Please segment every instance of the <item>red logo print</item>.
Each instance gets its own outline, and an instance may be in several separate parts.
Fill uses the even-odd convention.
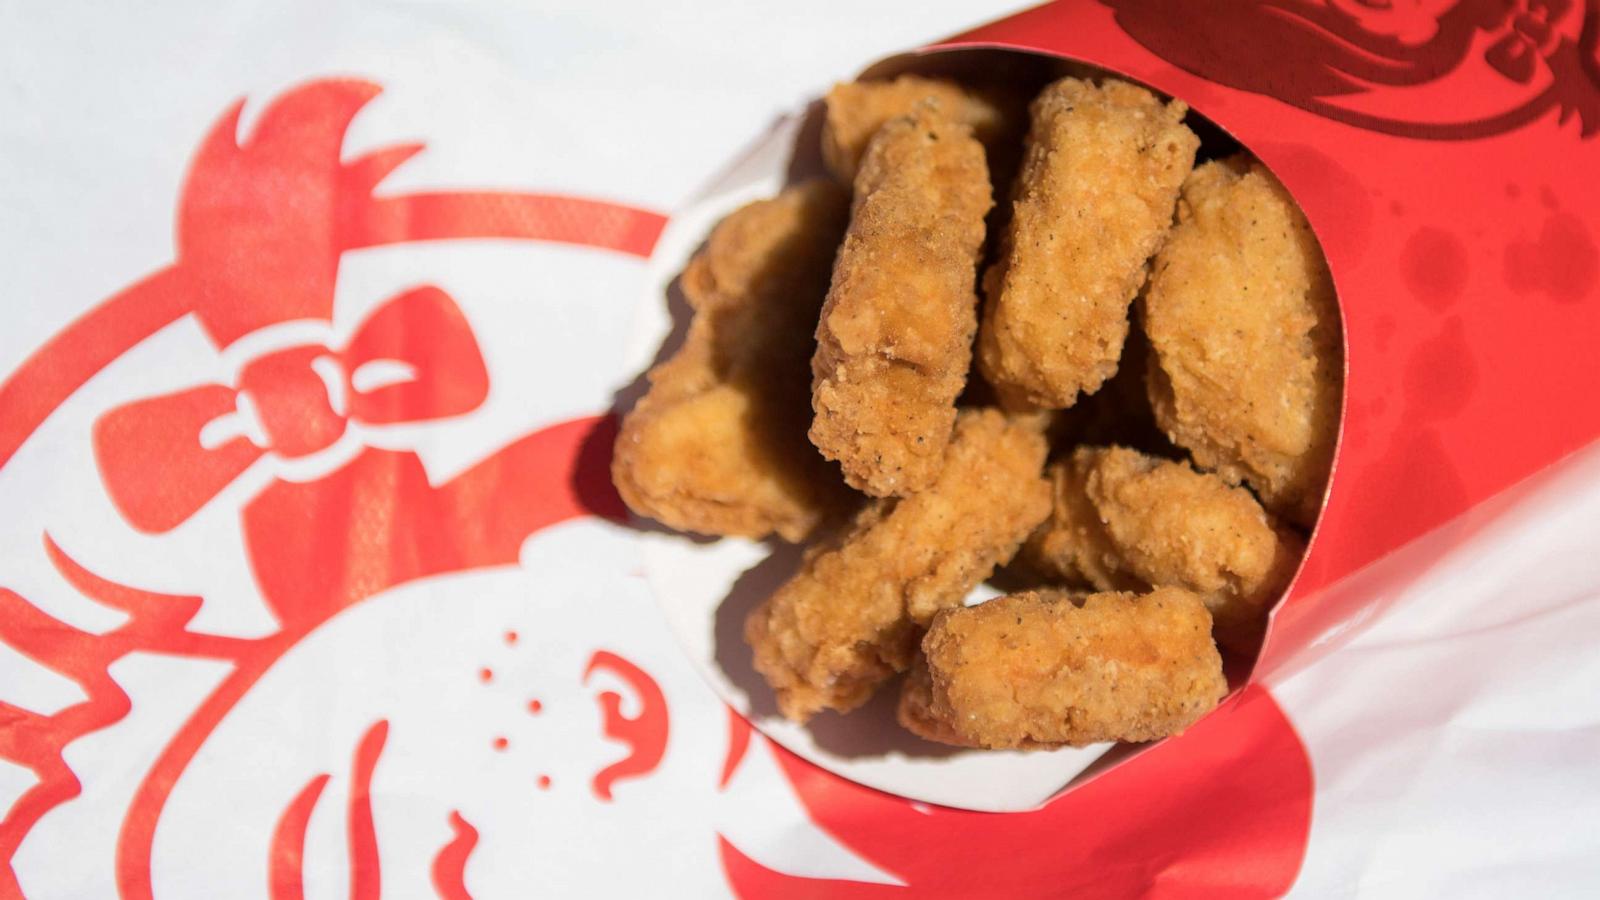
[[[658,214],[607,203],[554,195],[458,192],[373,196],[376,185],[422,146],[387,147],[346,162],[341,156],[345,129],[379,88],[365,82],[328,80],[297,87],[266,109],[248,139],[238,139],[241,102],[221,118],[196,155],[179,203],[177,260],[90,311],[42,348],[0,386],[0,466],[6,462],[52,411],[115,358],[183,315],[192,315],[221,352],[242,357],[231,382],[196,386],[110,409],[94,425],[94,452],[107,492],[128,523],[141,531],[163,533],[183,523],[247,468],[270,459],[276,473],[349,445],[330,473],[308,479],[279,478],[246,505],[242,517],[246,550],[261,593],[282,627],[259,640],[212,636],[187,630],[202,598],[154,594],[97,578],[43,537],[58,572],[83,594],[128,614],[127,624],[106,634],[92,635],[52,618],[15,592],[0,589],[0,640],[77,684],[87,699],[48,716],[0,703],[0,756],[31,771],[38,781],[11,807],[0,830],[0,896],[20,894],[11,860],[34,823],[83,789],[61,752],[69,743],[126,718],[131,702],[107,669],[131,653],[148,652],[228,662],[232,671],[173,735],[137,788],[117,840],[116,879],[122,897],[149,898],[152,838],[171,790],[211,731],[280,657],[341,609],[420,576],[514,563],[525,537],[578,515],[623,516],[603,460],[587,449],[609,446],[615,423],[606,415],[563,422],[525,435],[442,484],[431,484],[418,456],[350,441],[357,429],[436,420],[471,412],[485,400],[490,380],[470,323],[441,288],[424,284],[388,299],[342,342],[330,336],[335,276],[344,251],[410,241],[489,237],[576,243],[644,257],[665,223]],[[607,733],[632,747],[628,758],[604,771],[596,789],[651,772],[666,743],[665,703],[649,675],[620,656],[605,652],[590,668],[611,671],[651,701],[640,718],[623,718],[609,693]],[[275,832],[271,881],[275,897],[298,897],[300,841],[325,775],[292,800]],[[355,896],[377,896],[378,863],[365,796],[350,803],[351,878]],[[455,840],[442,849],[434,870],[440,892],[460,896],[460,871],[475,839],[471,824],[454,817]],[[387,727],[380,721],[363,741],[354,763],[358,786],[377,764]],[[321,340],[300,340],[307,327],[325,333]]]
[[[642,709],[638,715],[629,718],[622,713],[622,696],[614,691],[603,691],[598,698],[602,706],[604,730],[607,737],[625,744],[629,749],[629,755],[595,774],[592,784],[595,795],[603,800],[612,800],[612,785],[619,780],[639,777],[655,769],[665,753],[668,733],[668,712],[665,698],[656,682],[640,668],[617,654],[601,650],[594,654],[584,674],[586,682],[596,671],[609,671],[624,680],[639,699]]]
[[[1576,117],[1581,138],[1600,135],[1600,0],[1256,0],[1230,5],[1226,16],[1205,5],[1175,0],[1100,0],[1115,11],[1117,23],[1146,48],[1194,74],[1219,83],[1273,97],[1331,119],[1382,132],[1421,139],[1468,140],[1514,130],[1554,112],[1560,124]]]

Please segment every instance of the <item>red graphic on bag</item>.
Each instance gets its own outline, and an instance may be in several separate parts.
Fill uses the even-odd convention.
[[[82,790],[61,752],[69,743],[126,717],[130,699],[107,673],[111,663],[138,651],[229,661],[235,669],[174,735],[133,798],[118,841],[117,882],[123,897],[151,897],[150,854],[154,831],[171,788],[217,723],[287,650],[342,608],[422,575],[515,563],[522,540],[544,527],[578,516],[622,517],[605,465],[584,448],[609,445],[614,421],[598,416],[560,423],[526,435],[441,485],[430,484],[416,454],[352,445],[353,456],[326,476],[309,481],[276,480],[242,511],[245,544],[263,596],[282,626],[261,640],[216,637],[186,630],[202,599],[158,594],[111,583],[81,568],[46,537],[48,553],[62,575],[84,594],[130,615],[127,624],[105,635],[88,634],[50,617],[16,593],[0,589],[0,640],[77,683],[89,699],[48,716],[0,705],[0,755],[32,771],[39,781],[14,804],[0,830],[0,895],[19,893],[10,859],[35,821]],[[388,147],[347,162],[340,159],[346,126],[379,88],[357,81],[320,81],[295,89],[265,110],[248,140],[237,140],[241,103],[214,127],[194,161],[179,205],[178,260],[99,306],[37,352],[0,387],[0,465],[75,390],[116,357],[183,314],[193,315],[220,350],[238,342],[270,344],[281,323],[330,321],[338,260],[345,250],[420,240],[491,237],[575,243],[644,256],[664,224],[657,214],[607,203],[552,195],[454,192],[374,197],[371,190],[421,146]],[[174,529],[247,468],[327,454],[357,425],[423,421],[464,414],[484,402],[489,379],[470,325],[447,292],[425,284],[388,300],[344,344],[299,343],[267,348],[244,363],[233,384],[205,384],[111,409],[96,422],[93,446],[107,492],[131,526],[150,533]],[[619,656],[597,654],[595,666],[621,672],[643,696],[654,690],[649,721],[616,719],[615,733],[635,746],[629,762],[608,768],[604,783],[648,774],[666,741],[665,709],[651,677]],[[377,852],[352,804],[352,880],[377,885]],[[319,791],[316,778],[290,806],[273,844],[292,848]],[[274,857],[274,895],[296,896],[297,851]],[[314,517],[360,519],[360,527],[305,528]],[[381,728],[357,762],[370,772],[383,743]],[[440,886],[459,881],[459,860],[436,869]],[[471,846],[457,840],[451,853],[463,858]]]
[[[1145,47],[1194,74],[1224,85],[1264,94],[1345,123],[1407,137],[1449,140],[1474,139],[1513,130],[1556,110],[1559,123],[1576,116],[1582,138],[1600,135],[1600,0],[1258,0],[1230,5],[1225,16],[1206,5],[1180,0],[1100,0],[1116,11],[1117,23]],[[1456,117],[1464,104],[1475,111],[1468,118],[1439,119],[1443,108]]]

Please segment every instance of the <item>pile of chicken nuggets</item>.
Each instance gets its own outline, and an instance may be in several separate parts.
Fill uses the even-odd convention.
[[[1219,646],[1247,658],[1258,649],[1268,613],[1294,573],[1322,502],[1336,438],[1343,365],[1338,311],[1327,266],[1303,214],[1270,172],[1244,152],[1207,160],[1184,104],[1112,77],[1064,77],[1032,93],[908,76],[838,85],[827,95],[821,154],[832,177],[808,180],[732,213],[717,226],[679,280],[694,315],[681,349],[648,373],[649,390],[621,423],[612,476],[627,506],[676,530],[806,543],[800,569],[749,615],[744,634],[784,716],[800,722],[825,709],[846,713],[898,681],[900,723],[920,737],[965,747],[1030,748],[1155,739],[1181,732],[1217,705],[1228,689]],[[968,593],[997,574],[1013,592],[967,607]]]

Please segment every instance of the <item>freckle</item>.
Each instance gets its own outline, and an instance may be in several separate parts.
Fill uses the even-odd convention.
[[[490,668],[485,667],[479,670],[479,681],[486,684],[493,680],[494,674]]]
[[[540,700],[536,699],[533,699],[528,702],[527,707],[530,714],[539,714],[542,710],[542,704]]]
[[[504,638],[505,642],[508,646],[512,646],[516,644],[519,638],[518,632],[511,630],[505,633]]]
[[[551,780],[548,775],[540,775],[538,779],[538,785],[541,790],[550,788]]]
[[[498,751],[503,751],[508,748],[509,743],[508,739],[503,736],[497,736],[492,742],[494,749]]]

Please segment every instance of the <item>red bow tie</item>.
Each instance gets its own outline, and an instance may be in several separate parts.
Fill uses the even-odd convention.
[[[108,411],[95,423],[93,439],[97,463],[111,499],[131,525],[146,532],[165,532],[182,523],[260,457],[270,452],[285,460],[309,456],[337,443],[350,421],[376,425],[437,419],[467,413],[482,403],[488,391],[488,375],[469,324],[451,297],[436,287],[420,287],[389,300],[365,320],[342,351],[311,343],[269,352],[248,362],[239,373],[237,387],[213,383],[130,403]]]

